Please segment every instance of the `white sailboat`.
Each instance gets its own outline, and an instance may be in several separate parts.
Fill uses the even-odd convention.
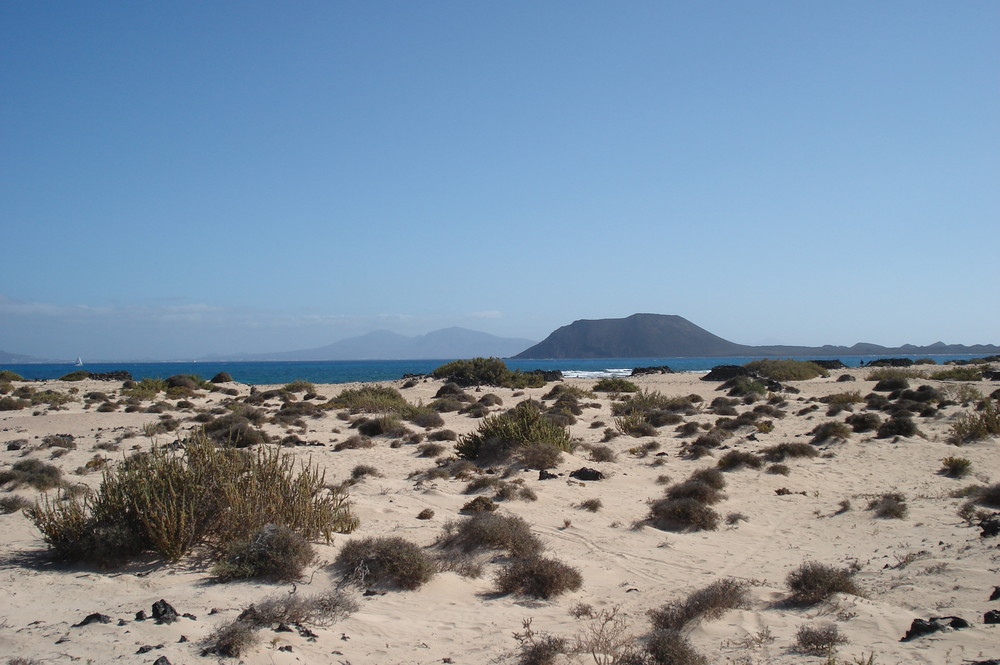
[[[84,364],[82,360],[82,357],[78,356],[77,360],[76,358],[75,366],[80,367],[82,367]]]

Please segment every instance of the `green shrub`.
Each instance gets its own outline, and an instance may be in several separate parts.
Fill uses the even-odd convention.
[[[871,381],[881,381],[887,379],[921,379],[926,378],[925,372],[921,370],[917,369],[894,367],[880,367],[869,370],[865,379]]]
[[[567,430],[545,418],[538,406],[529,401],[523,401],[509,411],[485,418],[475,432],[460,437],[456,447],[457,454],[464,459],[489,463],[505,460],[518,449],[531,444],[550,444],[567,453],[570,449],[570,438]]]
[[[349,541],[345,544],[338,555],[335,564],[355,583],[365,588],[382,587],[394,587],[409,590],[415,590],[427,583],[438,570],[432,559],[425,554],[423,550],[411,542],[399,537],[368,537]]]
[[[26,380],[23,377],[12,370],[6,369],[2,369],[0,372],[0,382],[5,382],[22,381]]]
[[[530,597],[546,600],[569,591],[576,591],[582,587],[582,577],[577,569],[555,559],[534,556],[515,560],[500,570],[495,577],[495,585],[497,592],[505,594],[516,593]]]
[[[963,478],[968,475],[971,471],[972,462],[966,458],[962,458],[950,456],[941,461],[943,466],[942,470],[946,476],[954,478]]]
[[[638,385],[622,377],[607,377],[601,379],[593,386],[592,391],[597,392],[624,393],[634,393],[639,391]]]
[[[742,375],[731,378],[720,386],[720,389],[729,389],[727,394],[731,397],[762,396],[767,395],[767,387],[760,381],[748,376]]]
[[[294,581],[301,576],[304,568],[314,560],[315,553],[311,544],[300,534],[284,526],[268,524],[254,535],[249,541],[231,543],[226,547],[222,560],[217,563],[214,569],[215,575],[224,580],[233,579],[264,578],[276,581]]]
[[[615,417],[615,425],[619,432],[638,438],[649,436],[655,436],[658,430],[647,420],[646,415],[640,412],[634,412],[626,415]]]
[[[0,398],[0,411],[7,411],[20,410],[28,407],[32,404],[28,400],[8,396]]]
[[[221,445],[242,448],[269,442],[270,438],[265,432],[253,426],[251,422],[247,417],[234,413],[230,413],[207,423],[204,427],[204,434],[213,441]]]
[[[409,422],[419,427],[428,428],[434,428],[444,426],[444,420],[437,411],[427,407],[416,407],[408,418]]]
[[[373,437],[385,435],[390,435],[400,429],[401,422],[398,416],[394,414],[388,414],[370,419],[362,419],[357,422],[357,431],[364,436]]]
[[[142,551],[153,551],[170,560],[177,560],[197,544],[206,542],[218,551],[234,542],[247,541],[267,524],[286,526],[310,540],[321,537],[329,541],[334,531],[349,532],[358,526],[341,491],[326,488],[323,475],[313,465],[298,465],[293,458],[276,450],[259,450],[255,456],[231,449],[218,449],[203,435],[188,439],[183,451],[177,452],[155,448],[146,454],[130,457],[116,468],[105,470],[101,485],[95,495],[56,503],[46,498],[29,511],[29,515],[57,556],[73,560],[82,558],[110,564]]]
[[[698,500],[691,498],[682,498],[676,499],[667,498],[654,501],[650,505],[649,520],[658,528],[665,530],[676,531],[691,530],[689,531],[714,530],[718,528],[719,516],[714,510]]]
[[[882,392],[889,392],[908,389],[910,385],[906,377],[889,377],[879,380],[873,388],[873,391]]]
[[[854,404],[864,402],[864,399],[858,391],[852,391],[833,394],[820,399],[820,401],[833,405],[843,405]]]
[[[805,562],[787,576],[786,581],[791,593],[789,601],[797,605],[814,605],[828,598],[837,593],[844,593],[854,595],[862,595],[853,579],[854,571],[847,568],[839,568],[816,562]]]
[[[413,408],[406,400],[397,389],[388,386],[374,385],[366,385],[358,388],[346,389],[328,403],[330,407],[349,410],[353,413],[393,413],[406,414]]]
[[[452,361],[433,370],[432,375],[436,378],[456,383],[462,386],[485,385],[520,389],[527,388],[541,387],[547,384],[542,373],[532,372],[511,371],[502,360],[495,358],[486,358],[478,357],[472,359]]]
[[[153,400],[159,392],[167,391],[167,384],[165,380],[156,378],[144,378],[130,388],[123,388],[121,392],[123,397],[143,401]]]
[[[948,369],[935,372],[931,374],[930,378],[937,380],[972,381],[979,381],[982,377],[982,372],[981,368],[973,365],[967,365],[965,366],[955,366]]]
[[[649,612],[651,622],[655,628],[662,630],[680,631],[691,622],[697,619],[706,620],[714,620],[720,618],[727,610],[745,608],[749,607],[748,593],[749,583],[731,578],[723,578],[691,593],[682,600],[671,602]]]
[[[666,495],[668,499],[693,499],[705,505],[711,505],[717,503],[725,498],[725,494],[718,489],[704,482],[690,479],[681,483],[671,486],[667,491]]]
[[[818,377],[826,377],[830,375],[827,370],[813,362],[788,359],[763,359],[747,362],[744,366],[759,375],[777,381],[787,381],[806,380]]]
[[[479,513],[458,521],[450,521],[444,525],[443,533],[437,544],[444,550],[457,550],[467,553],[488,549],[497,549],[506,551],[511,557],[526,557],[539,554],[544,548],[540,540],[533,534],[527,522],[520,517],[493,513]]]
[[[283,390],[292,393],[315,393],[316,389],[315,384],[309,381],[299,379],[301,380],[295,380],[283,386]]]

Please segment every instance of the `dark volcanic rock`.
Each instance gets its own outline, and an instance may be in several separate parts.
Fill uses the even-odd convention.
[[[578,480],[587,481],[596,481],[605,479],[605,475],[598,470],[586,467],[583,467],[570,473],[569,476]]]
[[[992,601],[1000,599],[1000,586],[995,586],[989,598],[990,601]]]
[[[807,361],[829,370],[834,370],[845,369],[847,366],[843,362],[838,359],[830,360],[814,360],[816,359]]]
[[[657,374],[667,374],[674,373],[672,369],[668,366],[664,365],[663,366],[641,367],[633,368],[631,374],[632,377]]]
[[[909,367],[913,365],[914,361],[908,358],[885,358],[873,360],[867,363],[867,367]]]
[[[162,599],[153,604],[152,609],[152,617],[158,624],[171,623],[177,620],[178,614],[174,608],[166,601]]]
[[[721,382],[726,381],[738,376],[752,376],[753,372],[746,367],[735,365],[719,365],[712,368],[709,372],[700,379],[706,381],[717,381]]]
[[[1000,624],[1000,610],[990,610],[984,614],[984,623],[989,624]]]
[[[995,512],[991,515],[981,518],[978,525],[981,530],[980,536],[984,538],[989,537],[994,537],[1000,535],[1000,513]]]
[[[558,478],[558,475],[543,469],[539,471],[538,480],[545,480]]]
[[[939,631],[950,629],[958,629],[971,627],[969,622],[959,617],[953,616],[948,616],[944,617],[933,617],[927,620],[919,619],[914,619],[909,630],[900,641],[910,641],[919,637]]]
[[[96,623],[106,624],[111,622],[111,618],[107,615],[99,613],[93,613],[86,616],[83,620],[78,623],[73,625],[72,627],[80,627]]]

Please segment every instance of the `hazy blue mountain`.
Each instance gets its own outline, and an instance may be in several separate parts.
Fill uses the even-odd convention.
[[[409,337],[385,330],[374,331],[363,335],[342,340],[318,348],[261,354],[215,355],[204,360],[254,360],[301,361],[383,359],[388,360],[415,359],[437,359],[483,357],[509,357],[534,344],[533,340],[500,337],[481,332],[456,327],[452,327],[413,337]]]
[[[21,364],[44,363],[59,362],[49,359],[45,359],[27,355],[12,353],[0,350],[0,363],[13,364]]]
[[[621,319],[579,320],[556,330],[540,343],[514,356],[520,359],[563,358],[658,358],[681,357],[748,356],[800,357],[804,356],[869,355],[974,354],[990,355],[1000,353],[1000,346],[979,344],[970,346],[938,342],[928,346],[905,345],[900,347],[887,347],[866,343],[858,343],[850,347],[829,345],[818,347],[777,345],[767,346],[752,346],[733,343],[709,332],[678,315],[635,314]]]

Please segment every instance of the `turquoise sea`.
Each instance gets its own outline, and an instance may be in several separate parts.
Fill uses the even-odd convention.
[[[268,362],[162,362],[140,363],[88,363],[78,368],[70,364],[14,364],[0,365],[0,369],[9,369],[28,379],[54,379],[80,368],[94,372],[127,371],[137,380],[143,378],[164,378],[178,374],[196,374],[207,380],[222,371],[230,373],[236,381],[249,384],[281,384],[300,379],[320,383],[366,382],[398,379],[407,374],[425,374],[450,360],[448,359],[421,359],[413,360],[321,361],[299,362],[280,361]],[[517,370],[560,370],[568,377],[595,378],[609,376],[627,376],[633,368],[667,365],[675,371],[706,372],[716,365],[729,364],[741,365],[761,356],[740,356],[733,357],[570,359],[506,360],[508,367]],[[897,356],[816,356],[812,359],[839,359],[847,366],[857,366],[878,358]],[[977,358],[973,355],[941,355],[937,356],[905,356],[914,359],[928,357],[940,364],[947,360]]]

